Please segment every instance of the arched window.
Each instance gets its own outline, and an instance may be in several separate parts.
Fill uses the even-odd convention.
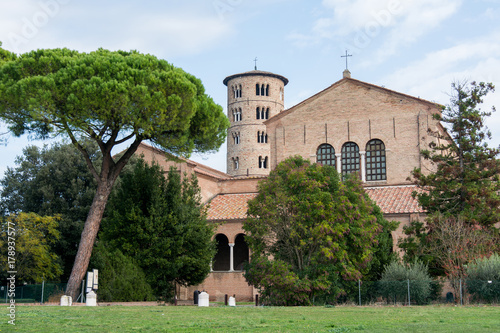
[[[242,113],[241,108],[237,109],[234,109],[232,110],[233,120],[235,122],[241,121]]]
[[[263,131],[258,131],[257,136],[257,142],[260,143],[266,143],[268,142],[268,138],[267,134]]]
[[[238,170],[239,168],[239,158],[237,157],[233,158],[232,157],[233,163],[234,170]]]
[[[234,254],[234,269],[239,271],[244,269],[243,268],[244,263],[249,261],[249,251],[248,246],[245,240],[245,235],[243,234],[238,234],[235,240],[234,251],[233,256]]]
[[[260,119],[260,114],[261,116],[260,111],[260,107],[257,107],[256,110],[256,119]]]
[[[242,97],[242,87],[240,84],[238,87],[237,93],[237,97]]]
[[[269,85],[269,83],[266,87],[266,96],[269,96],[269,87],[270,89]]]
[[[366,180],[371,181],[386,180],[386,162],[385,145],[381,140],[375,139],[368,142],[366,148]]]
[[[263,96],[265,96],[265,87],[263,83],[261,86],[261,88],[260,95]]]
[[[262,156],[259,156],[259,168],[267,169],[268,167],[268,158],[267,156],[263,158]]]
[[[260,86],[257,82],[256,87],[256,95],[259,96],[260,94]]]
[[[348,142],[343,145],[341,153],[342,169],[342,175],[344,176],[351,173],[355,172],[359,172],[360,168],[360,159],[359,148],[357,144],[353,142]]]
[[[233,133],[232,135],[234,140],[234,144],[237,145],[240,143],[240,134],[238,131],[237,133]]]
[[[223,234],[217,234],[215,238],[217,246],[217,251],[213,263],[213,267],[212,265],[214,271],[229,271],[230,267],[230,250],[228,238]]]
[[[265,118],[263,119],[269,119],[269,108],[267,108],[265,114]]]
[[[237,113],[238,117],[238,121],[241,121],[242,119],[242,110],[243,109],[239,108]]]
[[[324,143],[326,144],[322,144],[318,147],[316,157],[317,155],[317,163],[319,163],[323,165],[329,165],[335,167],[336,167],[336,160],[335,151],[333,147],[329,144]]]

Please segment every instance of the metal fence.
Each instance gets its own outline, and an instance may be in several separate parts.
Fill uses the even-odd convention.
[[[319,298],[315,303],[335,304],[344,303],[356,305],[412,305],[441,304],[448,303],[461,305],[468,304],[500,304],[500,280],[460,280],[402,280],[396,281],[392,280],[378,281],[359,281],[346,288],[346,293],[336,300],[326,297],[323,299]]]
[[[50,302],[53,303],[59,303],[61,297],[64,293],[67,283],[56,283],[44,282],[41,284],[37,284],[17,286],[16,285],[14,298],[17,303],[41,303],[41,304]],[[4,302],[6,303],[10,302],[10,293],[8,285],[0,286],[0,302]]]
[[[453,281],[449,280],[421,280],[377,281],[354,281],[344,286],[346,292],[338,298],[328,295],[316,297],[314,301],[315,305],[339,304],[364,305],[400,305],[453,304],[461,305],[472,304],[500,304],[500,280],[470,280],[466,279]],[[66,283],[49,283],[45,282],[41,284],[17,286],[15,292],[15,299],[17,303],[58,303],[66,288]],[[8,293],[8,285],[0,286],[0,302],[11,302]],[[85,302],[80,290],[80,297],[73,302]]]

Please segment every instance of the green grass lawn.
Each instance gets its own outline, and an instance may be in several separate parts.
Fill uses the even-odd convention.
[[[88,307],[34,306],[16,306],[16,326],[8,325],[7,307],[4,307],[0,332],[184,332],[403,332],[500,332],[500,306],[470,306],[457,307],[453,306],[375,307],[237,307],[216,307],[202,308],[190,306],[110,306]]]

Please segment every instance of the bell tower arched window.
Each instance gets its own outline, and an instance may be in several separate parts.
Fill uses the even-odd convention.
[[[269,83],[266,87],[266,96],[269,96],[269,92],[270,88]]]
[[[343,145],[341,153],[342,169],[341,167],[343,177],[351,173],[360,171],[360,157],[359,148],[357,144],[353,142],[348,142]]]
[[[368,142],[366,148],[366,181],[378,181],[387,179],[386,170],[386,162],[385,145],[381,140],[375,139]]]
[[[268,159],[267,155],[266,157],[259,156],[259,168],[263,169],[267,169],[268,165]]]
[[[259,96],[260,94],[260,86],[257,82],[256,87],[256,95]]]
[[[257,134],[257,142],[260,143],[266,143],[268,142],[268,138],[267,134],[263,131],[258,131]]]
[[[335,167],[336,167],[336,160],[335,151],[333,147],[329,144],[324,143],[326,144],[322,144],[318,147],[316,157],[317,155],[317,163],[319,163],[323,165],[329,165]]]
[[[233,136],[234,144],[237,145],[240,143],[240,134],[238,131],[237,133],[233,133],[232,136]]]

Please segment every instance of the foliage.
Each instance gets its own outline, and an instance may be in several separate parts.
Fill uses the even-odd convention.
[[[446,107],[441,115],[435,115],[436,119],[448,125],[450,134],[444,133],[430,133],[435,135],[437,140],[431,143],[428,150],[422,150],[422,156],[433,163],[436,169],[427,174],[417,167],[412,173],[414,183],[425,190],[414,194],[424,209],[430,213],[439,212],[445,215],[462,216],[467,223],[489,226],[500,220],[500,175],[500,162],[497,158],[500,153],[500,147],[490,149],[484,140],[491,139],[491,134],[484,125],[484,119],[492,114],[489,112],[484,112],[479,107],[486,95],[495,90],[492,84],[471,82],[470,86],[465,83],[452,83],[453,94],[450,105]]]
[[[66,49],[43,49],[24,54],[0,66],[0,118],[8,123],[10,129],[16,136],[26,132],[39,137],[61,134],[68,137],[84,156],[88,167],[97,182],[97,189],[84,228],[72,272],[68,282],[67,293],[74,297],[88,266],[92,250],[107,201],[117,177],[143,140],[147,140],[169,152],[188,155],[193,151],[211,151],[217,149],[224,141],[229,123],[221,107],[205,94],[204,88],[200,80],[163,60],[136,52],[112,51],[101,49],[86,54]],[[96,142],[102,154],[102,158],[99,164],[94,163],[82,143],[84,137]],[[115,160],[111,154],[114,147],[123,143],[129,144],[124,154]]]
[[[8,168],[0,182],[2,188],[0,208],[3,214],[23,212],[33,212],[40,215],[60,215],[60,220],[57,228],[61,236],[52,246],[55,253],[61,257],[64,272],[61,278],[66,282],[69,277],[75,257],[84,223],[94,196],[96,183],[86,164],[85,160],[76,147],[71,144],[56,143],[49,147],[45,146],[41,148],[34,146],[24,147],[22,155],[16,158],[16,168]],[[83,144],[94,162],[100,158],[97,145],[89,141]]]
[[[386,268],[379,283],[379,287],[382,294],[388,301],[395,302],[408,302],[408,279],[409,281],[410,303],[424,304],[427,303],[431,295],[432,285],[432,280],[428,273],[427,266],[420,262],[415,262],[412,264],[403,264],[397,261],[392,261]]]
[[[390,233],[396,226],[384,221],[380,212],[364,192],[358,179],[352,177],[342,183],[334,167],[312,164],[298,155],[283,161],[272,171],[267,179],[260,182],[258,188],[259,192],[255,199],[249,201],[248,218],[242,225],[247,234],[246,239],[252,254],[250,262],[246,267],[245,276],[249,283],[261,289],[262,296],[271,304],[280,303],[290,305],[309,305],[315,297],[327,294],[334,300],[345,292],[342,281],[356,281],[369,272],[372,262],[377,265],[387,259],[391,250],[390,237],[378,238],[384,232]],[[388,253],[374,260],[375,255],[380,248]]]
[[[2,267],[8,267],[9,257],[14,257],[15,261],[15,269],[9,269],[17,271],[16,280],[19,281],[40,283],[43,281],[57,279],[62,273],[59,261],[57,255],[51,251],[51,245],[60,237],[57,227],[59,217],[44,216],[40,216],[34,213],[20,213],[17,215],[11,215],[3,218],[1,223],[0,252],[1,250],[0,261]],[[9,243],[13,238],[15,244]],[[13,227],[14,233],[11,232]]]
[[[455,295],[460,294],[460,281],[466,277],[466,268],[467,264],[478,258],[489,255],[499,248],[498,234],[486,227],[476,226],[466,223],[464,219],[460,217],[457,218],[452,216],[445,217],[439,214],[435,214],[428,217],[426,225],[419,223],[414,223],[412,227],[404,231],[408,234],[410,229],[414,235],[400,241],[400,247],[406,250],[404,258],[407,262],[419,259],[426,263],[431,263],[435,269],[435,272],[444,274],[450,279],[452,287],[455,289]],[[418,234],[418,238],[414,236]]]
[[[201,204],[200,189],[195,175],[190,176],[184,175],[182,181],[180,173],[172,167],[165,179],[162,169],[156,164],[149,166],[141,159],[131,172],[123,175],[121,186],[112,197],[108,208],[109,216],[103,223],[102,238],[113,248],[119,249],[126,256],[134,258],[145,272],[147,281],[153,288],[157,296],[166,297],[171,296],[174,282],[183,285],[190,285],[201,283],[210,272],[210,263],[215,253],[215,248],[212,242],[213,228],[207,224],[205,207]]]
[[[105,243],[98,241],[92,254],[90,265],[93,269],[98,269],[99,273],[99,282],[98,297],[100,301],[106,301],[110,302],[115,301],[149,301],[154,300],[153,292],[151,287],[146,281],[146,277],[143,271],[134,259],[126,256],[118,249],[110,250]]]
[[[498,303],[500,302],[500,256],[498,253],[494,253],[488,258],[480,258],[471,263],[467,267],[467,290],[475,297],[486,301]]]

